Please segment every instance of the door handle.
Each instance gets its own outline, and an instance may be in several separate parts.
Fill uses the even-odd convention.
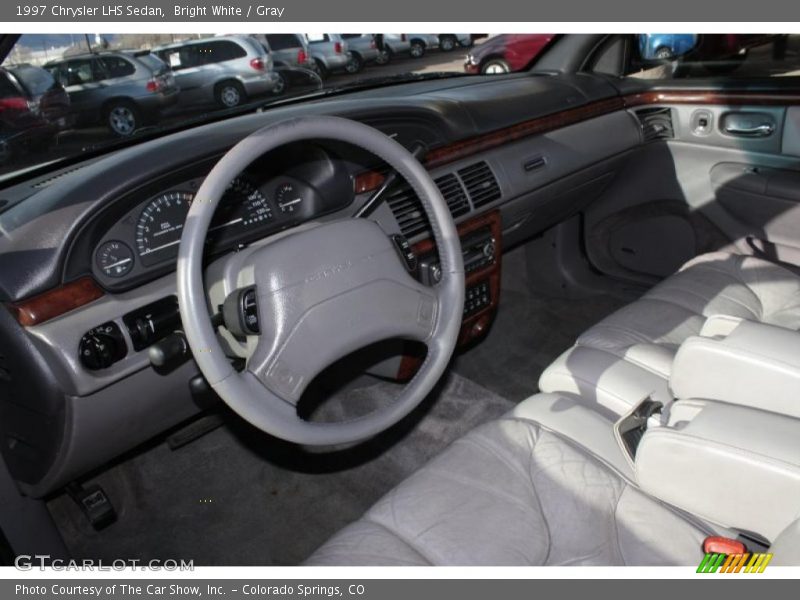
[[[765,137],[770,135],[774,132],[775,128],[774,124],[765,123],[756,126],[748,127],[733,125],[727,125],[725,128],[725,132],[732,135],[751,137]]]

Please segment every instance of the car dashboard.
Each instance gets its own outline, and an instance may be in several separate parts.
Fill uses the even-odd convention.
[[[318,101],[305,102],[194,127],[5,187],[0,210],[0,298],[9,310],[0,311],[0,346],[7,349],[9,372],[26,374],[11,378],[0,393],[7,415],[4,437],[15,442],[3,448],[7,464],[26,493],[39,497],[196,414],[206,406],[201,377],[192,359],[166,370],[154,368],[149,349],[181,327],[176,298],[176,262],[183,222],[204,178],[228,149],[257,129],[284,119],[319,113],[356,119],[376,127],[408,148],[425,147],[422,161],[447,202],[458,228],[467,269],[466,296],[460,344],[474,343],[488,328],[499,304],[502,252],[574,214],[601,194],[632,150],[642,143],[640,126],[605,79],[592,77],[555,78],[523,74],[501,78],[479,77],[391,86]],[[321,139],[257,157],[229,186],[213,220],[207,242],[207,274],[217,259],[254,244],[265,244],[300,227],[353,216],[385,182],[386,165],[357,148]],[[436,286],[438,258],[428,222],[414,193],[402,181],[386,190],[382,201],[370,216],[389,236],[402,236],[415,257],[415,276],[425,284]],[[414,375],[422,356],[402,349],[373,368],[373,373],[402,380]],[[226,290],[209,288],[209,316]],[[246,357],[244,345],[228,339],[231,356]]]

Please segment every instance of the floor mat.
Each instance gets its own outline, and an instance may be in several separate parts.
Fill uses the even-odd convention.
[[[553,298],[540,295],[530,288],[526,280],[524,254],[519,249],[503,255],[502,287],[498,314],[486,338],[470,349],[457,355],[454,366],[457,372],[502,396],[518,402],[537,392],[539,377],[545,368],[573,344],[579,335],[606,316],[629,301],[606,295],[599,295],[579,299]]]
[[[331,453],[311,453],[263,434],[229,414],[225,425],[183,448],[171,452],[164,442],[121,462],[91,480],[104,486],[119,514],[119,521],[103,531],[95,532],[72,501],[61,495],[48,504],[70,550],[76,558],[193,559],[196,565],[289,565],[298,564],[334,533],[357,518],[381,496],[471,428],[506,412],[513,403],[458,375],[451,373],[419,408],[391,431],[358,447]],[[325,418],[346,418],[389,401],[397,395],[398,385],[383,382],[343,393],[325,406]]]

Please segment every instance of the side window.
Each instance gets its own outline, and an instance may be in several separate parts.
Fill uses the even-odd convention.
[[[299,47],[300,45],[296,37],[291,34],[268,34],[266,37],[270,47],[274,51],[282,50]]]
[[[189,68],[200,66],[209,62],[210,52],[206,44],[189,44],[189,45],[171,48],[158,52],[159,57],[174,71],[178,71]]]
[[[306,34],[307,39],[310,44],[317,44],[326,42],[331,40],[329,34]]]
[[[63,87],[69,86],[68,80],[67,73],[65,65],[61,64],[56,64],[54,65],[45,65],[45,70],[47,70],[56,81]]]
[[[105,56],[99,59],[102,68],[105,72],[106,78],[117,78],[129,76],[135,74],[135,68],[132,63],[122,57],[114,56]]]
[[[87,84],[95,81],[95,76],[92,59],[77,59],[68,61],[64,66],[66,83],[67,86]]]
[[[240,45],[232,41],[226,40],[215,41],[209,42],[210,54],[210,62],[221,62],[245,57],[248,53]]]
[[[602,46],[589,61],[589,70],[593,72],[652,80],[725,78],[750,79],[800,75],[800,35],[794,34],[641,34],[625,36],[616,36]]]

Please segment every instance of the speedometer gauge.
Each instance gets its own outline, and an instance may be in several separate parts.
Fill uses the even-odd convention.
[[[243,177],[237,177],[228,187],[216,211],[208,232],[223,230],[230,227],[247,227],[271,220],[273,216],[271,208],[265,196],[258,188]]]
[[[141,212],[136,227],[136,245],[141,260],[144,265],[149,266],[167,259],[176,257],[184,223],[194,195],[190,192],[178,191],[171,191],[163,194],[150,201]]]

